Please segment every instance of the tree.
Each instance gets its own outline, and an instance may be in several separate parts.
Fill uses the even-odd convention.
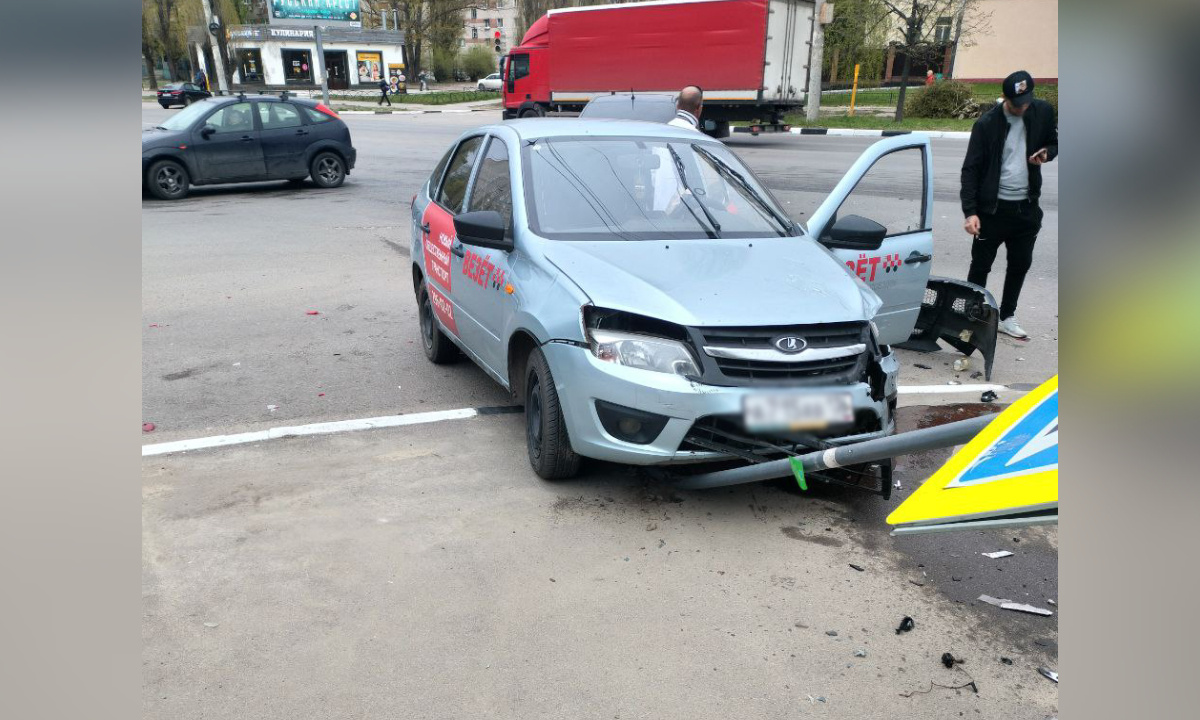
[[[473,81],[497,71],[497,57],[495,53],[489,46],[477,45],[468,50],[462,57],[462,68],[469,77]]]
[[[979,0],[929,0],[925,2],[911,0],[911,7],[907,10],[902,10],[890,0],[880,0],[890,14],[899,19],[903,33],[904,60],[901,75],[901,82],[895,115],[895,122],[903,121],[905,100],[913,57],[920,58],[927,61],[932,60],[948,40],[938,38],[938,19],[958,17],[960,43],[968,43],[972,35],[986,31],[989,27],[991,13],[982,11],[979,6]]]
[[[378,16],[382,13],[398,16],[400,28],[405,34],[404,47],[404,58],[407,76],[415,78],[421,73],[424,54],[427,45],[437,46],[439,41],[444,41],[448,28],[453,27],[460,31],[463,25],[462,16],[465,10],[478,4],[477,0],[362,0],[361,9],[364,16]]]
[[[891,16],[880,0],[836,0],[834,20],[825,27],[823,68],[829,68],[831,81],[833,68],[846,68],[850,72],[839,72],[838,77],[851,77],[854,64],[861,64],[859,79],[860,85],[876,82],[882,78],[888,37],[892,24]]]
[[[152,91],[157,89],[156,69],[157,61],[161,52],[161,45],[155,27],[155,17],[152,0],[143,0],[141,47],[142,53],[147,67],[149,87]]]

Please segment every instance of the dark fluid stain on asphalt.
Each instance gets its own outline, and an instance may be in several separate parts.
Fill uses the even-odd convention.
[[[799,527],[791,526],[781,527],[781,532],[786,536],[793,539],[830,547],[843,547],[843,542],[835,538],[826,536],[812,535],[805,534]]]
[[[162,376],[162,380],[171,381],[183,379],[194,376],[200,372],[200,370],[196,368],[190,368],[188,369],[166,374]]]

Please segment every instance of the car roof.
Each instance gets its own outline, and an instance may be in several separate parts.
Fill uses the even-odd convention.
[[[206,98],[203,102],[214,104],[222,104],[230,102],[255,101],[258,102],[282,102],[284,99],[276,95],[271,95],[245,94],[228,96],[223,95]],[[287,102],[293,102],[312,107],[314,107],[319,103],[310,99],[297,97],[289,95],[286,99]]]
[[[507,121],[502,124],[487,126],[484,130],[501,132],[505,129],[512,131],[522,140],[531,140],[545,138],[577,136],[618,137],[647,137],[676,138],[689,141],[711,141],[711,138],[693,129],[677,127],[663,123],[629,120],[563,118],[533,118]]]

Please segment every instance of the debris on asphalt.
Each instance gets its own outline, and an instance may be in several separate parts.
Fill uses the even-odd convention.
[[[863,658],[867,657],[867,651],[864,649],[858,649],[854,651],[854,656],[857,657]]]
[[[1001,662],[1006,665],[1013,665],[1013,660],[1007,657],[1002,656],[1000,659]]]
[[[1022,357],[1019,357],[1015,359],[1018,361],[1023,361],[1026,359]]]
[[[817,702],[826,703],[827,701],[824,696],[819,696],[815,697],[810,694],[806,696],[811,704]]]
[[[982,379],[984,374],[980,371],[974,371],[970,376],[971,379]]]
[[[912,617],[905,616],[896,630],[896,634],[899,634],[910,631],[916,626]]]
[[[825,632],[825,634],[832,637],[836,637],[839,633],[835,630],[830,630]]]
[[[156,425],[151,422],[143,423],[142,428],[143,432],[152,432],[156,429]]]
[[[277,409],[278,409],[278,406],[273,404],[269,404],[271,405],[267,405],[267,407],[268,411],[273,412]]]
[[[923,587],[925,583],[924,582],[913,579],[909,579],[909,582],[917,586],[919,586]]]
[[[857,571],[862,572],[866,569],[865,568],[859,565],[853,563],[849,563],[849,567]]]
[[[1010,600],[996,598],[985,594],[979,596],[979,600],[999,607],[1006,603],[1010,603]]]
[[[1053,599],[1047,599],[1048,604],[1055,606],[1057,605],[1056,601]]]
[[[981,395],[981,402],[987,403],[991,403],[996,401],[998,397],[995,391],[991,390],[985,390]]]
[[[326,394],[322,392],[317,394],[318,397],[324,397],[325,395]]]
[[[990,552],[985,552],[980,554],[992,559],[995,559],[1012,556],[1014,553],[1009,551],[1003,550],[1002,551]]]
[[[306,315],[313,316],[320,315],[319,311],[314,310],[310,310],[306,312]]]
[[[1037,670],[1040,674],[1054,682],[1058,684],[1059,680],[1058,673],[1047,668],[1038,666]]]
[[[549,578],[549,581],[552,582],[556,582],[555,578]]]
[[[1044,616],[1050,616],[1054,614],[1051,610],[1040,608],[1026,604],[1009,602],[1005,602],[999,606],[1004,609],[1022,612]]]
[[[952,366],[955,371],[964,371],[970,369],[970,362],[969,358],[959,358],[954,360]]]
[[[963,660],[955,657],[949,652],[945,652],[941,657],[942,664],[948,669],[953,668],[955,664],[961,664]]]
[[[219,626],[219,623],[215,622],[203,622],[204,626],[208,628],[215,628]]]
[[[930,366],[918,363],[914,363],[914,367],[917,368],[929,370],[933,370]]]
[[[646,527],[646,531],[653,531],[657,529],[658,527],[656,523],[649,523]]]
[[[946,689],[956,690],[970,687],[977,695],[979,691],[976,682],[972,679],[961,685],[954,686],[946,685],[930,681],[930,687],[923,690],[917,690],[898,693],[902,697],[909,698],[916,694],[925,694],[931,692],[934,687],[940,687]],[[970,679],[970,675],[960,668],[957,669]]]
[[[956,380],[951,380],[946,383],[949,385],[961,385],[961,382]]]

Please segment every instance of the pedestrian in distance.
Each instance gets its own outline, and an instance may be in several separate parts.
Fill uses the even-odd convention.
[[[379,84],[381,95],[377,105],[382,106],[385,100],[390,108],[392,106],[388,95],[389,89],[389,84],[386,78],[381,78]]]
[[[932,69],[928,69],[926,75],[925,82],[925,86],[928,87],[934,85],[936,80],[934,72]]]
[[[700,87],[692,85],[682,89],[677,99],[676,108],[676,117],[670,121],[670,125],[699,131],[699,118],[702,112],[703,93]]]
[[[960,201],[965,219],[964,228],[973,238],[968,282],[985,286],[999,247],[1006,246],[1007,265],[999,316],[999,330],[1015,338],[1028,338],[1015,315],[1022,286],[1032,263],[1033,251],[1043,216],[1039,201],[1042,183],[1041,166],[1058,156],[1058,130],[1054,107],[1047,102],[1033,97],[1034,81],[1028,72],[1018,71],[1008,76],[1002,84],[1003,100],[985,113],[974,123],[961,171]]]
[[[193,79],[193,83],[202,89],[208,91],[208,85],[206,75],[202,69],[197,69],[197,70]]]

